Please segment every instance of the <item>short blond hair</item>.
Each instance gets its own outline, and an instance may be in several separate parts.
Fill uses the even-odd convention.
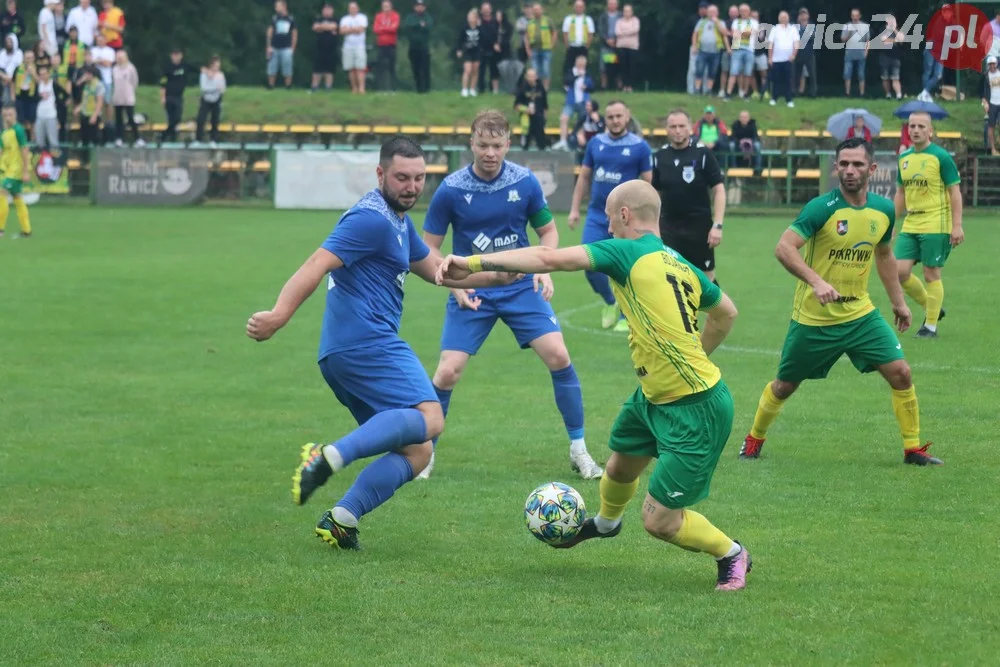
[[[504,114],[500,111],[493,109],[485,109],[478,113],[472,123],[471,127],[473,135],[482,134],[496,137],[509,135],[511,130],[509,122]]]

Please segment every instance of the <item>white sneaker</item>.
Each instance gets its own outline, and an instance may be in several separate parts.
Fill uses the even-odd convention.
[[[795,106],[794,102],[792,101],[790,101],[787,103],[787,107],[790,108],[794,108]]]
[[[773,99],[772,98],[769,102],[769,105],[772,106],[776,106],[776,101]]]
[[[429,479],[434,465],[435,453],[432,453],[431,459],[428,464],[421,473],[418,474],[415,479],[424,480]]]
[[[721,91],[721,89],[718,93],[717,97],[721,99],[726,97],[726,95],[725,91]]]
[[[478,94],[477,89],[474,88],[469,90],[469,93],[471,97],[476,97]]]
[[[135,142],[135,146],[140,148],[145,146],[146,142],[141,138],[140,138]]]
[[[466,98],[469,96],[469,91],[467,88],[463,88],[461,93],[461,97]]]
[[[550,147],[554,150],[564,150],[568,149],[568,145],[565,140],[560,140]]]
[[[114,143],[115,146],[118,147],[123,147],[124,144],[122,139],[117,139]]]
[[[579,474],[581,478],[587,480],[598,479],[602,477],[604,471],[594,460],[588,452],[584,451],[583,453],[575,455],[570,454],[571,469]]]

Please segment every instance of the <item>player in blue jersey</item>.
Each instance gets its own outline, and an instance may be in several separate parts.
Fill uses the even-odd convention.
[[[491,110],[480,112],[472,124],[471,148],[474,163],[446,177],[432,198],[424,223],[424,242],[439,250],[450,225],[453,233],[453,253],[462,256],[484,254],[529,246],[528,225],[539,236],[539,243],[556,249],[559,234],[537,178],[525,167],[504,161],[510,146],[510,127],[503,113]],[[548,275],[527,276],[510,285],[480,290],[473,294],[455,289],[447,304],[441,344],[441,357],[432,381],[446,416],[451,394],[471,356],[477,353],[499,318],[508,326],[522,349],[532,348],[550,370],[557,404],[569,436],[571,467],[585,479],[599,479],[603,472],[586,450],[582,391],[552,307],[553,282]]]
[[[611,191],[621,183],[637,179],[652,181],[652,151],[644,139],[628,130],[631,119],[630,110],[624,102],[616,100],[607,104],[605,111],[606,132],[596,135],[588,142],[574,191],[568,221],[570,229],[575,229],[580,219],[580,206],[589,187],[591,197],[586,216],[582,237],[582,244],[593,243],[611,238],[605,210],[607,198]],[[602,314],[602,327],[625,333],[629,331],[627,323],[621,314],[607,276],[602,273],[587,271],[586,277],[592,288],[606,302]]]
[[[444,415],[433,386],[413,350],[398,336],[405,279],[410,271],[432,284],[442,257],[425,246],[405,212],[415,205],[424,186],[426,166],[421,147],[409,139],[397,136],[382,145],[377,173],[379,188],[368,193],[342,217],[328,238],[286,283],[272,309],[253,314],[247,325],[247,335],[260,342],[268,339],[287,323],[298,308],[327,276],[327,299],[319,350],[319,369],[340,402],[350,410],[360,427],[332,444],[307,444],[302,451],[302,460],[293,477],[293,501],[300,506],[334,474],[356,460],[382,454],[366,467],[335,507],[324,513],[314,532],[335,548],[359,550],[357,521],[383,503],[427,465],[433,452],[431,441],[443,431]],[[495,274],[485,280],[451,285],[471,287],[495,284],[501,278]]]

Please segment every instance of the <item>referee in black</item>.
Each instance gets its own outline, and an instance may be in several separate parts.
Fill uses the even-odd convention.
[[[692,129],[690,116],[684,110],[673,110],[667,116],[667,129],[669,144],[655,153],[652,175],[652,184],[660,194],[661,204],[660,231],[664,244],[675,250],[689,262],[704,272],[709,279],[715,282],[715,249],[722,241],[726,198],[723,173],[711,149],[691,142]]]

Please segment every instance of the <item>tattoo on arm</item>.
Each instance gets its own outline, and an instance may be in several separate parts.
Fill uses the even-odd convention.
[[[483,259],[481,263],[482,271],[492,271],[509,272],[512,271],[495,262],[489,260]]]

